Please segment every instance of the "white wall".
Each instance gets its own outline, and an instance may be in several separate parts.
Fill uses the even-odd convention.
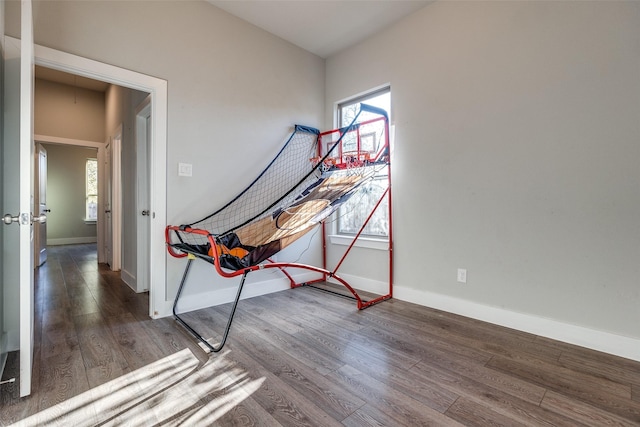
[[[396,280],[398,297],[473,315],[473,310],[484,307],[483,313],[522,314],[520,328],[537,330],[526,322],[547,322],[607,333],[609,337],[640,339],[640,190],[640,124],[640,2],[434,2],[386,31],[327,60],[325,123],[330,126],[334,102],[390,81],[392,93],[392,121],[397,126],[393,177]],[[468,284],[456,283],[456,268],[468,268]],[[637,345],[626,357],[640,357]]]
[[[200,218],[239,192],[274,155],[296,123],[319,127],[322,122],[324,99],[324,60],[230,15],[205,2],[163,1],[93,2],[35,1],[35,43],[167,80],[169,89],[167,210],[169,223],[190,222]],[[208,268],[195,268],[193,290],[200,293],[237,284],[215,277]],[[169,259],[167,275],[169,288],[175,291],[185,261]],[[177,162],[193,163],[193,178],[177,177]],[[7,30],[15,36],[17,29],[13,21]],[[306,256],[317,257],[317,251],[310,250]],[[209,303],[206,298],[198,297],[200,303]]]
[[[36,78],[34,97],[34,133],[38,135],[55,136],[55,137],[98,142],[104,142],[105,116],[105,97],[103,92],[95,91],[44,80]]]

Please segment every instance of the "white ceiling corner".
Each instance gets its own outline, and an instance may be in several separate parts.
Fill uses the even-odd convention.
[[[323,58],[329,57],[362,41],[430,3],[432,0],[206,0],[211,4],[229,13]]]

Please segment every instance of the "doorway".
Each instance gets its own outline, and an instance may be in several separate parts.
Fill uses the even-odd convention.
[[[40,46],[35,46],[35,64],[41,66],[80,76],[102,81],[127,88],[150,93],[150,110],[154,116],[151,122],[150,155],[151,161],[150,165],[149,200],[149,267],[149,313],[151,317],[162,317],[170,314],[171,303],[166,293],[166,257],[163,237],[166,219],[166,143],[167,97],[167,81],[145,75]]]
[[[69,74],[36,67],[35,99],[36,103],[35,125],[37,132],[63,134],[79,137],[91,137],[96,140],[106,140],[102,143],[56,137],[36,136],[41,142],[57,138],[57,143],[45,144],[51,150],[50,161],[50,209],[54,209],[49,217],[50,227],[47,239],[50,245],[59,245],[81,243],[98,243],[99,261],[108,265],[109,269],[120,274],[128,285],[136,290],[136,257],[128,256],[123,260],[122,254],[136,253],[137,239],[132,223],[136,220],[137,207],[128,201],[134,200],[140,181],[146,184],[147,156],[143,155],[140,162],[144,167],[139,172],[129,159],[137,157],[134,134],[130,129],[134,121],[134,106],[141,97],[148,97],[146,93],[106,84],[100,90],[100,85],[86,79],[79,80]],[[110,127],[110,123],[118,123],[105,139],[105,123]],[[103,161],[98,161],[96,146],[104,152]],[[101,231],[99,240],[97,230]],[[51,122],[55,119],[55,127]]]

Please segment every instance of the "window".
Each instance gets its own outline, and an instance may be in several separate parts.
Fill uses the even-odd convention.
[[[387,186],[388,181],[386,176],[378,176],[366,184],[342,206],[339,208],[337,225],[339,234],[352,235],[357,234],[363,224],[371,213],[383,194]],[[388,238],[388,200],[386,197],[380,204],[363,230],[361,235],[366,236],[380,238]]]
[[[98,166],[97,159],[89,158],[86,162],[86,215],[85,217],[87,221],[96,221],[97,219],[98,186]]]
[[[390,88],[387,87],[368,94],[354,98],[339,104],[338,107],[338,119],[339,127],[347,126],[352,122],[354,117],[357,112],[358,104],[363,103],[376,107],[384,109],[390,115],[390,101],[391,97]],[[370,113],[364,112],[359,119],[361,121],[369,119]]]
[[[337,235],[356,235],[386,190],[388,183],[388,167],[379,171],[375,178],[359,191],[340,207],[337,213]],[[338,105],[338,122],[340,127],[348,126],[352,122],[360,103],[365,103],[383,109],[390,114],[390,88],[387,87],[356,98],[349,100]],[[380,204],[363,230],[360,236],[382,239],[388,238],[388,198],[385,197]],[[361,146],[367,150],[377,151],[377,146],[381,141],[376,141],[376,134],[364,134],[360,138]],[[342,145],[343,153],[355,150],[357,142],[354,138],[344,138]],[[370,113],[364,112],[359,116],[359,121],[365,121],[372,118]]]

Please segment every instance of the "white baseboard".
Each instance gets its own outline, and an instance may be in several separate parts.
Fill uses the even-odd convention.
[[[8,348],[7,344],[8,338],[6,333],[3,333],[0,337],[0,378],[2,378],[8,355]]]
[[[559,321],[511,311],[484,305],[448,296],[404,287],[396,286],[394,290],[394,298],[448,312],[549,338],[630,359],[640,362],[640,339],[636,339],[565,323]]]
[[[640,340],[611,333],[565,323],[555,320],[484,305],[448,296],[399,286],[395,286],[393,290],[394,298],[502,326],[630,359],[640,361]],[[232,287],[195,295],[186,295],[180,301],[179,312],[186,312],[232,302],[235,296],[236,288]],[[286,280],[274,279],[266,281],[247,284],[242,293],[243,299],[289,289],[289,284]],[[356,289],[385,295],[388,291],[388,283],[346,274],[339,275]],[[293,277],[298,282],[310,281],[316,279],[317,275],[313,273],[304,273]],[[163,312],[156,317],[168,316],[172,314],[172,301],[167,301]]]
[[[373,293],[381,295],[385,295],[389,293],[389,283],[368,278],[365,278],[347,274],[337,274],[351,286],[355,289]],[[339,284],[339,282],[332,278],[328,278],[328,282],[332,283]]]
[[[121,277],[122,281],[126,283],[134,292],[138,292],[137,289],[137,281],[135,276],[131,274],[127,271],[123,269],[121,269]]]
[[[178,313],[182,313],[233,302],[235,298],[237,290],[237,286],[232,286],[221,289],[213,290],[209,292],[190,295],[184,293],[178,305]],[[290,289],[290,284],[288,280],[283,278],[278,278],[252,283],[246,283],[241,294],[241,299],[245,299],[267,294],[284,290]],[[313,272],[307,272],[298,274],[292,274],[293,279],[299,283],[313,280],[318,278],[318,274]],[[173,301],[166,301],[156,318],[164,317],[172,315]],[[236,285],[240,282],[240,276],[232,280],[237,280]]]
[[[47,246],[67,245],[76,244],[93,243],[97,243],[97,236],[91,236],[89,237],[83,237],[67,238],[47,239]]]
[[[19,351],[20,347],[20,333],[19,329],[11,329],[4,334],[2,338],[3,340],[3,345],[2,350],[5,352]]]

